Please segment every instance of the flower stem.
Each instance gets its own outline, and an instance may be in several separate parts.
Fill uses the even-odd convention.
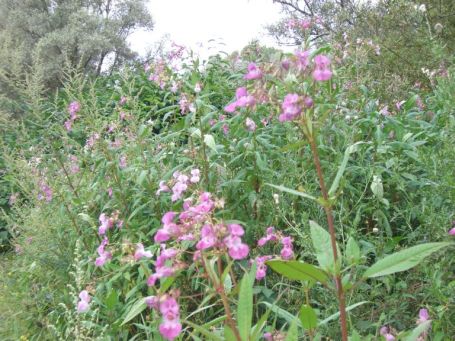
[[[328,193],[325,183],[319,157],[318,150],[314,136],[308,136],[313,156],[313,160],[316,170],[320,187],[324,201],[324,209],[326,214],[331,242],[332,251],[333,253],[334,263],[337,264],[338,258],[336,243],[336,233],[335,229],[332,209],[332,205],[329,200]],[[337,295],[339,303],[340,318],[340,322],[342,337],[342,341],[347,341],[348,339],[347,325],[345,301],[345,297],[340,273],[336,269],[334,276],[335,284],[336,282]]]

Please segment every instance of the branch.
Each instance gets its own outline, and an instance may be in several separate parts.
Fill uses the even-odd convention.
[[[274,3],[278,3],[282,5],[283,6],[288,6],[292,8],[296,11],[307,16],[312,16],[312,13],[306,12],[306,11],[302,9],[298,6],[290,2],[283,0],[274,0]],[[305,2],[306,4],[306,1]]]

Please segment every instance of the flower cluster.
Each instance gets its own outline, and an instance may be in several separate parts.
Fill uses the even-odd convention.
[[[252,80],[261,79],[263,76],[263,74],[260,68],[259,69],[255,63],[249,63],[247,70],[249,71],[247,73],[244,77],[244,79],[248,80]]]
[[[256,103],[256,101],[254,97],[248,93],[247,89],[244,87],[239,87],[236,91],[236,101],[233,102],[227,105],[224,109],[226,112],[231,113],[236,112],[234,111],[238,108],[245,107],[253,107]]]
[[[80,111],[81,107],[80,103],[76,101],[74,101],[69,104],[68,109],[70,115],[70,119],[66,121],[65,122],[64,124],[67,131],[71,131],[72,127],[72,123],[78,118],[77,113]]]
[[[40,191],[38,194],[38,200],[40,200],[40,201],[45,199],[47,201],[45,202],[50,202],[52,200],[53,196],[53,192],[51,188],[43,181],[41,181],[39,185]]]
[[[262,237],[258,240],[258,246],[261,247],[265,246],[269,242],[277,242],[281,243],[282,247],[280,253],[280,257],[285,260],[289,260],[294,257],[293,246],[293,242],[291,237],[282,235],[280,232],[275,232],[275,227],[268,227],[266,230],[266,235]],[[254,261],[256,264],[256,279],[259,280],[263,279],[266,275],[267,267],[265,263],[274,257],[267,255],[257,257]]]
[[[123,224],[123,221],[118,219],[119,215],[119,211],[115,211],[112,215],[111,217],[107,216],[104,212],[99,217],[99,219],[100,225],[98,229],[98,233],[102,236],[106,234],[107,230],[112,229],[116,223],[117,228],[121,228]]]
[[[145,251],[144,246],[142,243],[138,243],[136,246],[136,250],[134,254],[134,258],[136,262],[137,261],[145,257],[146,258],[150,258],[153,256],[151,252],[152,251]]]
[[[175,179],[171,182],[170,186],[172,186],[172,193],[171,200],[174,202],[182,198],[183,195],[191,184],[197,184],[200,180],[200,169],[192,169],[190,172],[190,176],[184,174],[177,171],[173,173],[173,178]],[[159,189],[156,191],[156,195],[160,195],[163,192],[170,192],[171,190],[169,186],[167,185],[165,181],[160,181],[159,185]]]
[[[382,335],[386,341],[394,341],[396,340],[395,335],[397,332],[392,328],[388,326],[382,326],[380,329],[380,335]],[[430,321],[429,313],[427,309],[424,308],[419,310],[419,316],[416,322],[417,326],[418,325],[425,323],[425,322]],[[426,340],[427,336],[428,332],[427,334],[428,329],[421,333],[417,339],[417,341],[422,341]]]
[[[98,246],[97,250],[99,257],[96,258],[95,263],[96,266],[99,267],[103,266],[108,260],[112,259],[112,253],[108,251],[105,250],[105,247],[108,245],[109,241],[107,237],[104,237],[100,245]]]

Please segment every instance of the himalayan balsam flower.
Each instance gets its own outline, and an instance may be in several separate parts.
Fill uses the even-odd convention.
[[[78,313],[84,313],[88,311],[89,309],[89,304],[91,300],[91,298],[89,294],[86,290],[84,290],[80,292],[79,296],[80,300],[77,305],[77,309]]]
[[[253,107],[256,103],[256,101],[254,97],[248,94],[247,89],[244,87],[239,87],[236,91],[236,101],[233,102],[227,105],[224,109],[225,111],[229,113],[233,113],[237,108],[242,107]]]
[[[455,236],[455,227],[454,227],[450,229],[448,233],[449,233],[449,235]]]
[[[318,55],[314,57],[315,68],[312,75],[314,80],[317,81],[325,81],[329,80],[332,76],[332,72],[330,69],[330,60],[327,56],[323,55]]]
[[[265,341],[273,341],[273,337],[271,333],[269,332],[267,332],[263,334],[263,337]]]
[[[282,104],[282,112],[279,116],[279,118],[278,118],[280,122],[289,121],[296,119],[302,112],[302,107],[300,103],[300,98],[298,94],[289,94],[285,96],[285,97]]]
[[[429,314],[427,309],[424,308],[419,310],[419,317],[417,321],[418,325],[419,324],[423,323],[429,320]]]
[[[103,266],[106,262],[112,258],[112,256],[111,252],[105,251],[105,246],[108,245],[109,241],[108,240],[105,236],[102,242],[97,249],[97,251],[99,255],[100,256],[96,258],[95,263],[96,266],[99,267]]]
[[[156,195],[159,196],[161,192],[170,192],[170,190],[168,186],[166,185],[165,181],[160,181],[159,185],[159,189],[156,191]]]
[[[384,326],[380,328],[380,335],[382,335],[385,339],[387,341],[395,341],[395,337],[390,333],[390,328],[386,326]]]
[[[305,71],[311,61],[309,61],[310,51],[297,51],[296,53],[295,51],[296,60],[297,58],[296,63],[297,68],[300,72]]]
[[[138,243],[136,247],[136,250],[134,255],[134,259],[137,261],[144,257],[146,258],[150,258],[153,256],[151,252],[152,251],[145,251],[142,243]]]
[[[161,313],[163,318],[162,322],[159,327],[160,334],[167,340],[173,341],[180,333],[182,329],[182,326],[179,319],[179,305],[173,297],[170,296],[161,302],[159,309]]]
[[[200,180],[200,170],[198,169],[194,169],[190,171],[191,175],[190,182],[193,183],[198,183]]]
[[[253,80],[262,78],[263,75],[261,70],[257,67],[255,63],[249,63],[248,68],[248,72],[244,77],[244,79],[249,80]]]
[[[99,235],[105,235],[108,229],[112,228],[114,224],[114,219],[109,217],[104,213],[102,213],[99,217],[100,225],[98,231]]]

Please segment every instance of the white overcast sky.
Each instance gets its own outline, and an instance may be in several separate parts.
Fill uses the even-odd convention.
[[[171,39],[177,43],[191,48],[203,56],[218,52],[213,50],[208,51],[208,41],[213,38],[226,44],[216,49],[228,52],[239,50],[254,38],[259,38],[265,45],[273,45],[273,41],[265,35],[264,25],[277,21],[280,17],[280,7],[271,0],[149,0],[149,8],[155,22],[155,29],[151,32],[137,32],[129,39],[132,49],[142,54],[164,35],[169,34]]]

